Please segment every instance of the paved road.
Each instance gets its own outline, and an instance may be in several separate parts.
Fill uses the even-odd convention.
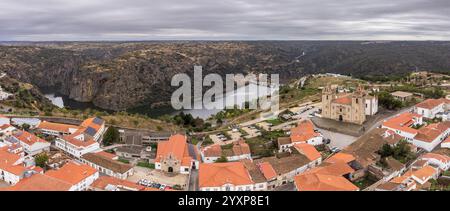
[[[113,149],[124,146],[130,146],[132,145],[122,144],[115,144],[117,145],[106,146],[108,147],[103,147],[100,149],[104,150],[104,151]]]

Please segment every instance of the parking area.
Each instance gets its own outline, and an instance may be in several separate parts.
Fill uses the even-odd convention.
[[[168,174],[161,171],[147,168],[140,167],[136,166],[137,167],[134,167],[135,172],[133,176],[130,177],[126,180],[136,183],[140,182],[139,181],[144,179],[150,182],[152,182],[165,185],[172,187],[176,185],[178,185],[184,189],[188,188],[186,187],[189,175],[179,174]]]
[[[243,129],[248,135],[244,137],[247,139],[248,139],[260,136],[261,135],[261,131],[255,127],[253,126],[249,126],[245,127],[242,127],[242,131]]]
[[[242,135],[237,129],[237,131],[233,130],[229,130],[231,131],[227,131],[227,134],[231,137],[231,141],[237,141],[241,139]]]
[[[256,125],[264,130],[269,131],[271,131],[271,129],[273,125],[269,123],[264,121],[264,122],[257,123]]]
[[[223,145],[226,140],[227,142],[227,137],[225,135],[218,133],[220,134],[213,134],[209,136],[212,141],[216,144],[218,144]]]
[[[335,147],[342,149],[351,144],[357,140],[357,137],[352,136],[334,132],[322,129],[319,129],[320,133],[321,132],[325,139],[330,139],[331,141],[329,145],[330,148]]]

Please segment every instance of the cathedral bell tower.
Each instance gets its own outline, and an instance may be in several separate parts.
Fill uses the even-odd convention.
[[[322,94],[322,116],[326,117],[330,117],[331,115],[331,101],[333,100],[335,92],[331,86],[332,85],[328,85],[323,89]]]

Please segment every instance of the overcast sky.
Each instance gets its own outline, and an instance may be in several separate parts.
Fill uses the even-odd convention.
[[[22,40],[37,41],[60,40],[137,40],[200,39],[217,40],[225,39],[236,40],[355,40],[450,40],[450,0],[27,0],[26,0],[0,0],[0,40]]]

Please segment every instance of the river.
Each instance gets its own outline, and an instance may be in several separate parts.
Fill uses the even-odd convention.
[[[278,88],[271,89],[265,86],[259,86],[255,84],[251,83],[247,85],[239,88],[234,91],[228,92],[221,96],[216,99],[217,102],[225,102],[230,99],[234,98],[235,106],[243,106],[247,102],[256,102],[257,99],[265,96],[270,95],[271,91],[274,91]],[[52,101],[52,103],[60,108],[67,107],[67,108],[83,110],[89,108],[103,111],[107,111],[97,107],[91,103],[78,102],[70,99],[66,96],[57,93],[54,89],[47,88],[41,90],[48,99]],[[130,113],[136,113],[145,114],[151,117],[156,118],[163,115],[174,115],[182,111],[174,109],[171,107],[166,107],[153,109],[148,106],[142,106],[135,109],[130,109]],[[222,108],[214,109],[205,109],[203,106],[203,109],[191,109],[181,110],[187,114],[191,114],[194,118],[198,117],[204,119],[206,119],[214,115],[223,110]],[[196,104],[197,105],[203,105],[203,101],[199,100],[194,103],[194,108]],[[248,89],[248,95],[246,100],[246,93]]]

